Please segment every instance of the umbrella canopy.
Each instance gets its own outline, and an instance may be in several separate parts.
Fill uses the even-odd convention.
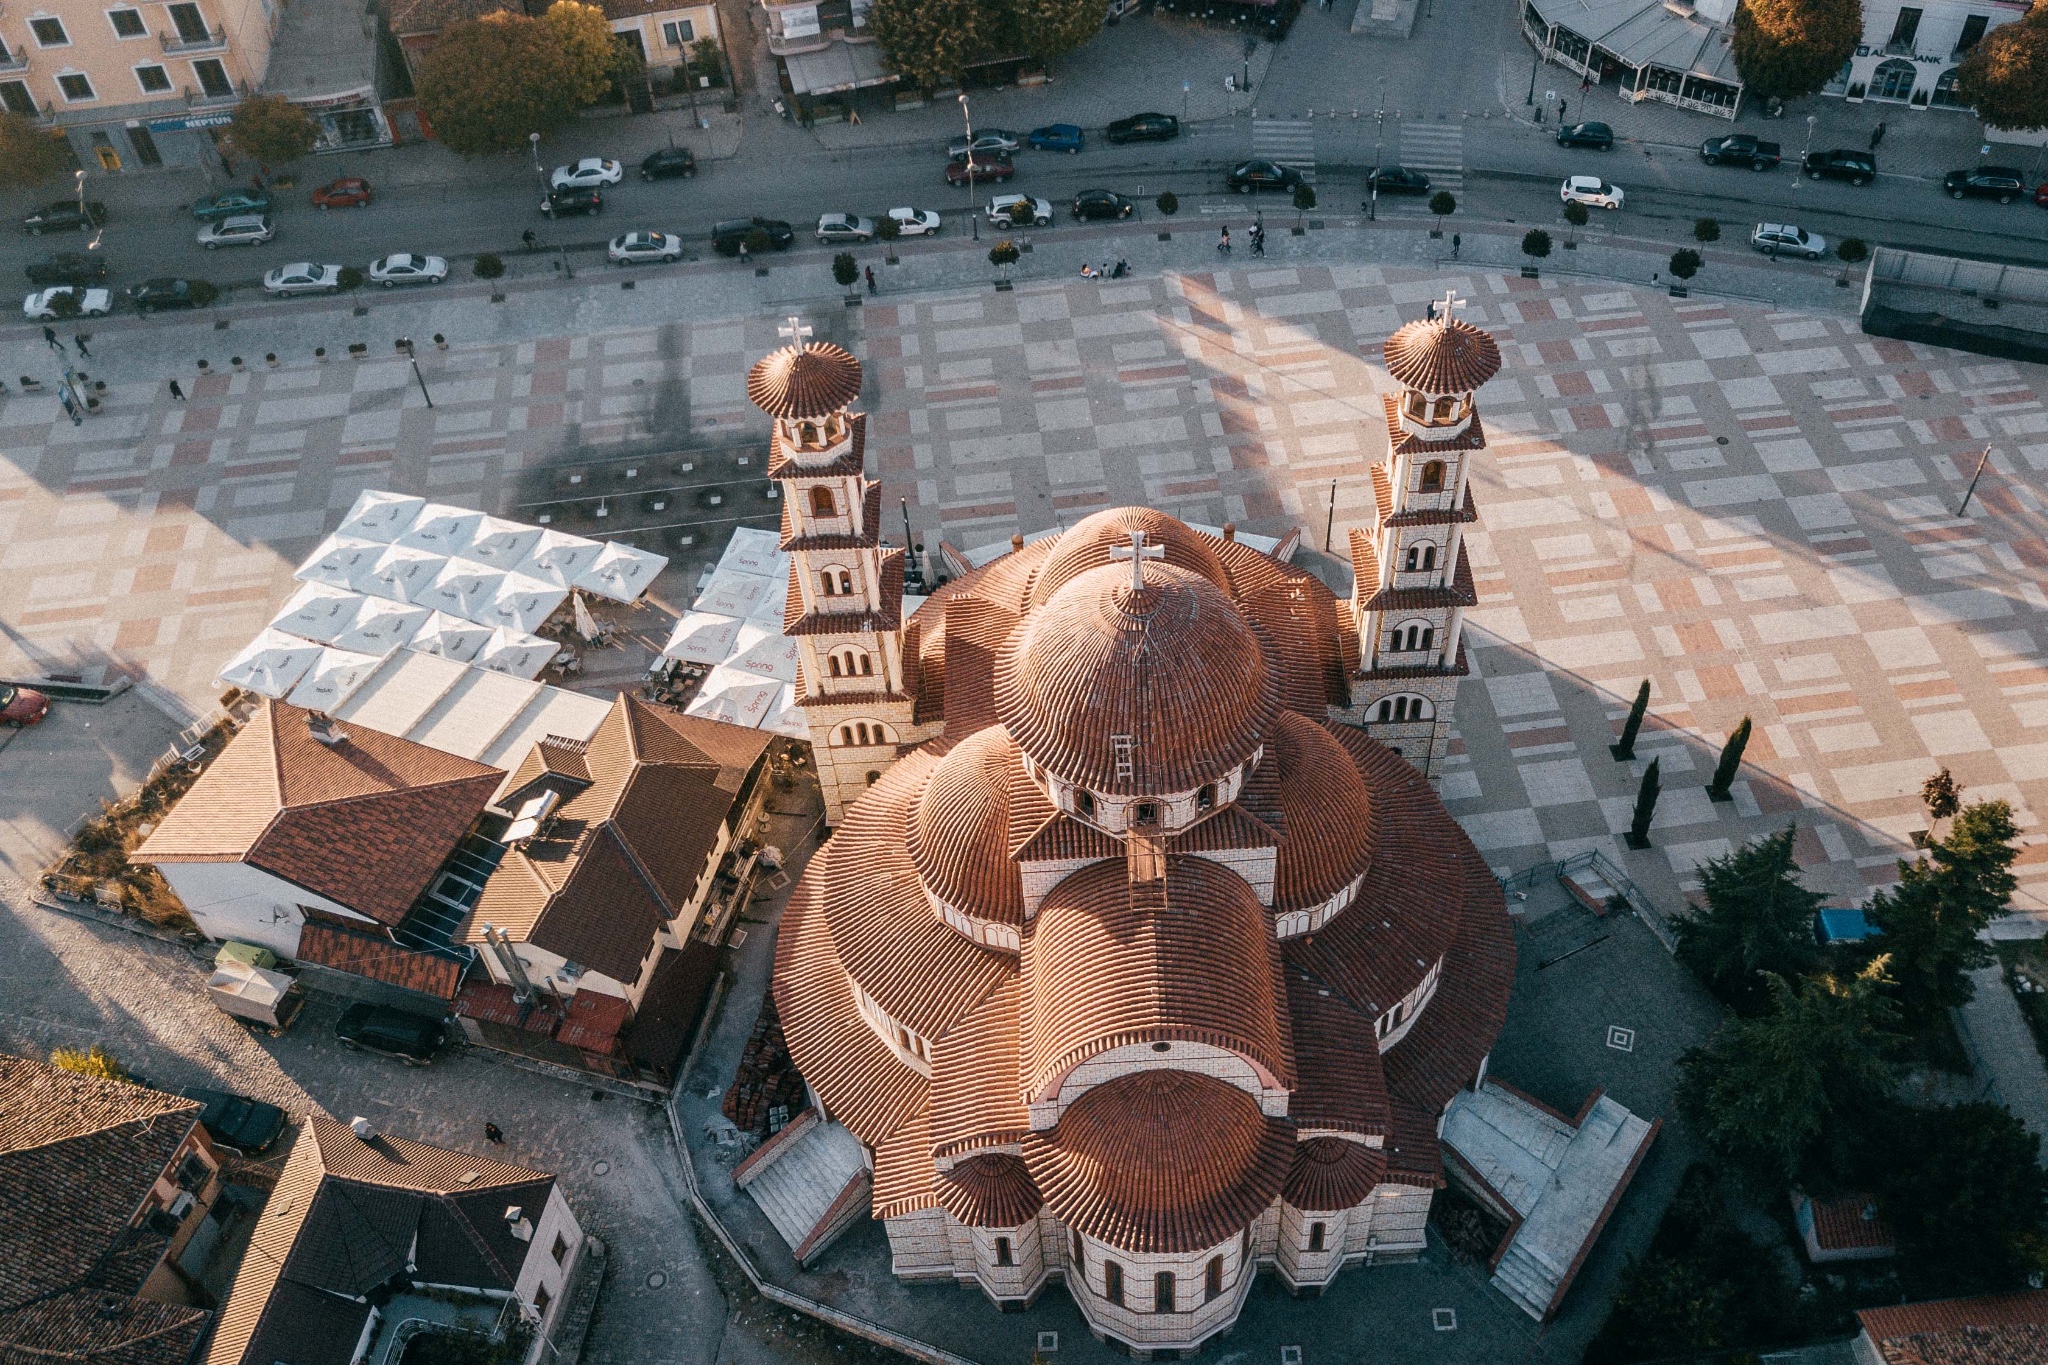
[[[561,604],[567,595],[567,590],[520,573],[509,573],[504,575],[494,600],[478,619],[527,633],[537,630]]]
[[[738,618],[701,611],[691,610],[679,619],[663,651],[665,658],[707,665],[721,664],[733,654],[743,623]]]
[[[338,534],[386,543],[394,541],[409,528],[426,504],[424,498],[378,490],[364,490],[338,528]]]
[[[776,532],[755,528],[741,527],[735,529],[727,546],[718,563],[718,567],[768,576],[778,572],[787,563],[779,547],[779,537]]]
[[[614,541],[605,543],[595,560],[575,578],[573,586],[622,602],[632,602],[639,597],[667,565],[667,558]]]
[[[474,660],[475,666],[524,679],[536,678],[558,652],[560,647],[556,643],[532,634],[499,627],[492,631],[488,641]]]
[[[774,630],[781,630],[790,588],[786,555],[782,571],[767,579],[767,588],[749,615],[749,619],[763,624]]]
[[[465,554],[483,514],[473,510],[436,503],[428,503],[420,510],[412,525],[396,538],[393,543],[448,556]]]
[[[435,655],[460,663],[472,663],[493,635],[493,628],[437,610],[431,612],[415,633],[408,647],[414,650]]]
[[[804,711],[795,701],[795,686],[790,683],[785,683],[778,694],[775,704],[758,728],[800,739],[809,739],[810,733]]]
[[[354,586],[366,595],[406,602],[415,601],[433,582],[447,561],[444,557],[427,551],[393,545],[384,547],[375,564],[356,575]]]
[[[318,660],[323,651],[321,646],[267,627],[221,670],[219,681],[273,698],[283,698]]]
[[[799,650],[795,641],[752,622],[742,624],[736,640],[735,653],[723,663],[726,668],[761,678],[789,682],[797,681]]]
[[[759,726],[774,710],[785,685],[776,680],[760,678],[728,668],[713,669],[698,694],[686,707],[686,714],[717,720],[750,728]]]
[[[353,622],[364,599],[358,593],[317,581],[304,582],[270,623],[273,628],[307,640],[330,643]]]
[[[356,578],[371,568],[389,547],[382,542],[337,533],[328,537],[295,572],[294,577],[302,581],[321,582],[334,587],[358,591]]]
[[[520,566],[529,556],[542,535],[541,528],[486,515],[481,517],[472,533],[468,548],[463,551],[463,557],[502,570],[512,570]]]
[[[375,598],[363,598],[353,623],[329,642],[334,648],[382,657],[388,655],[411,639],[431,614],[427,607]]]
[[[603,547],[599,542],[549,529],[541,532],[527,558],[517,571],[566,589],[573,585],[577,577],[596,560]]]
[[[432,583],[423,588],[414,600],[421,605],[474,622],[485,622],[491,605],[507,576],[501,571],[461,559],[451,559],[444,562]]]
[[[773,581],[764,576],[724,569],[717,570],[695,603],[696,610],[742,618],[753,614],[770,592]]]
[[[323,650],[286,699],[292,705],[323,712],[332,712],[382,664],[382,656],[328,647]]]

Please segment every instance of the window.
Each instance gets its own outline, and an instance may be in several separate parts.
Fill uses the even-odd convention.
[[[1436,557],[1436,546],[1432,543],[1427,543],[1417,546],[1410,546],[1403,567],[1404,572],[1430,571],[1434,568]]]
[[[555,1236],[551,1249],[552,1258],[558,1265],[564,1264],[569,1249],[569,1245],[564,1235],[559,1232]]]
[[[90,81],[85,74],[72,72],[59,74],[57,78],[58,87],[68,102],[81,102],[94,100],[96,96]]]
[[[138,125],[127,129],[128,137],[139,163],[146,167],[156,167],[162,164],[161,156],[155,144],[153,136],[146,127]]]
[[[1410,395],[1407,405],[1407,411],[1410,416],[1419,419],[1426,418],[1429,399],[1423,394],[1417,392]]]
[[[834,732],[835,743],[844,746],[870,746],[894,743],[896,738],[890,728],[878,722],[852,721],[840,725]]]
[[[1106,1260],[1104,1264],[1104,1296],[1110,1302],[1120,1306],[1124,1305],[1124,1284],[1123,1269],[1119,1263],[1112,1260]]]
[[[1158,821],[1158,807],[1156,803],[1150,802],[1140,802],[1133,807],[1132,820],[1133,824],[1143,826],[1157,825]]]
[[[1085,817],[1092,818],[1096,815],[1096,804],[1092,793],[1084,790],[1077,790],[1075,794],[1075,805],[1078,812]]]
[[[1456,406],[1456,398],[1449,396],[1442,396],[1436,399],[1433,420],[1440,421],[1449,420],[1455,414]]]
[[[995,1263],[999,1266],[1007,1267],[1015,1265],[1011,1241],[1008,1237],[997,1237],[995,1241]]]
[[[1196,801],[1198,811],[1209,811],[1215,807],[1217,791],[1214,783],[1203,787],[1198,791]]]
[[[1988,17],[1983,15],[1972,15],[1967,17],[1953,52],[1958,55],[1971,51],[1983,37],[1988,25]]]
[[[204,42],[212,36],[197,3],[176,3],[166,6],[177,30],[179,40],[187,43]]]
[[[1211,1258],[1206,1265],[1204,1280],[1204,1302],[1210,1302],[1221,1296],[1223,1288],[1223,1259],[1220,1255]]]
[[[835,516],[837,512],[835,499],[830,488],[823,485],[815,485],[810,492],[810,504],[813,515],[824,517]]]
[[[1425,463],[1422,467],[1419,492],[1428,493],[1436,493],[1444,490],[1445,468],[1443,461],[1432,460]]]
[[[1401,694],[1380,700],[1372,717],[1373,722],[1398,722],[1427,720],[1433,718],[1433,708],[1428,699],[1416,694]]]
[[[537,1315],[544,1318],[552,1301],[552,1297],[544,1284],[536,1288],[533,1303],[534,1308]]]
[[[1913,62],[1900,58],[1892,58],[1880,64],[1872,74],[1868,92],[1871,98],[1898,101],[1904,101],[1910,96],[1917,80],[1918,70]]]
[[[25,83],[20,81],[8,81],[0,84],[0,103],[10,112],[32,117],[39,112],[38,108]]]
[[[1324,1249],[1325,1241],[1325,1224],[1319,1221],[1310,1224],[1308,1243],[1308,1250],[1312,1252],[1319,1252]]]
[[[1409,623],[1394,628],[1389,637],[1388,649],[1392,652],[1415,652],[1429,649],[1433,645],[1434,626],[1424,623]]]
[[[688,20],[666,22],[662,24],[663,39],[668,47],[683,48],[695,40],[693,22]]]
[[[828,658],[829,673],[833,677],[873,676],[874,670],[873,656],[862,650],[852,647],[846,647],[832,653]]]
[[[854,593],[853,579],[849,571],[842,568],[829,568],[822,571],[820,576],[823,593],[827,596],[848,596]]]
[[[1923,10],[1919,8],[1906,7],[1899,9],[1890,42],[1893,47],[1910,50],[1916,39],[1918,26],[1923,16]]]
[[[29,27],[39,46],[46,48],[68,46],[70,41],[61,20],[53,17],[37,17],[29,20]]]
[[[1153,1312],[1158,1313],[1172,1313],[1175,1309],[1175,1275],[1171,1272],[1159,1272],[1155,1275]]]
[[[139,88],[146,93],[164,93],[172,90],[172,84],[167,71],[164,67],[156,65],[145,65],[134,68]]]
[[[881,775],[879,771],[871,770],[866,773],[865,781],[867,786],[873,786],[878,782]]]
[[[148,32],[147,27],[140,12],[134,9],[116,9],[108,11],[108,17],[117,36],[124,39],[147,37]]]
[[[1070,1232],[1071,1245],[1070,1252],[1070,1259],[1073,1266],[1076,1270],[1085,1274],[1085,1245],[1080,1233],[1076,1230]]]
[[[233,94],[233,86],[226,73],[222,62],[216,59],[205,59],[193,63],[193,70],[200,83],[204,95],[209,98],[224,98]]]

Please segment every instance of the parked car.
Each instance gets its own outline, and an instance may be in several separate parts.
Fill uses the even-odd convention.
[[[1004,129],[992,128],[982,130],[974,134],[971,145],[965,136],[954,139],[949,146],[949,156],[957,159],[966,156],[969,151],[1011,153],[1019,149],[1021,142],[1018,134]]]
[[[604,201],[601,193],[595,188],[583,189],[572,188],[551,191],[540,203],[539,208],[543,214],[555,218],[578,215],[593,215],[602,211]]]
[[[1078,153],[1085,146],[1085,132],[1078,125],[1066,123],[1041,126],[1031,131],[1027,138],[1028,145],[1036,150],[1062,151],[1072,154]]]
[[[1302,182],[1301,172],[1292,167],[1266,160],[1250,160],[1237,165],[1226,174],[1226,189],[1242,194],[1250,194],[1256,191],[1275,191],[1290,192]]]
[[[682,239],[676,235],[655,231],[634,231],[612,239],[607,248],[607,259],[614,264],[634,264],[646,262],[673,262],[679,260],[684,252]]]
[[[21,221],[25,231],[33,236],[48,231],[84,230],[104,224],[107,216],[104,204],[94,201],[81,206],[75,198],[46,204],[25,215]]]
[[[642,160],[639,169],[641,178],[648,181],[670,178],[692,178],[696,172],[696,163],[693,154],[689,148],[672,147],[657,150]]]
[[[1617,210],[1621,207],[1625,196],[1621,187],[1610,184],[1595,176],[1571,176],[1561,185],[1560,196],[1562,203],[1579,202],[1591,206]]]
[[[1611,150],[1615,139],[1610,126],[1602,122],[1590,121],[1570,125],[1559,129],[1556,138],[1557,145],[1569,147],[1580,147],[1598,150]]]
[[[48,696],[38,691],[0,681],[0,723],[20,728],[39,723],[48,713],[50,706]]]
[[[623,169],[619,161],[598,157],[584,158],[573,164],[557,167],[550,176],[549,184],[551,189],[558,190],[571,188],[586,189],[618,184],[623,179]]]
[[[821,243],[866,242],[873,238],[875,230],[874,220],[853,214],[833,212],[820,215],[815,232],[816,239]]]
[[[2023,192],[2021,172],[2015,168],[1995,166],[1979,166],[1973,170],[1948,172],[1943,181],[1944,190],[1953,198],[1979,197],[1994,198],[2001,204],[2008,204]]]
[[[370,182],[360,177],[342,177],[312,191],[311,201],[315,207],[323,210],[348,207],[366,207],[373,201],[373,191]]]
[[[907,206],[890,209],[887,216],[898,224],[899,236],[937,236],[940,230],[941,218],[937,211],[921,210]]]
[[[441,1020],[397,1009],[357,1002],[348,1007],[336,1023],[335,1031],[343,1046],[355,1050],[368,1050],[395,1057],[409,1065],[424,1065],[430,1062],[446,1041],[446,1030]]]
[[[275,226],[267,215],[252,214],[227,218],[210,224],[196,235],[200,244],[210,250],[226,245],[255,245],[271,241],[275,235]]]
[[[47,320],[65,316],[93,317],[106,315],[111,311],[112,303],[111,291],[104,288],[86,288],[78,286],[55,286],[27,296],[24,302],[24,315],[31,320]],[[77,304],[76,312],[59,312],[59,298],[69,298]]]
[[[998,195],[987,204],[987,218],[993,227],[1012,228],[1029,225],[1046,226],[1053,222],[1055,210],[1050,201],[1020,194]]]
[[[368,269],[368,279],[387,288],[410,284],[435,284],[445,281],[449,272],[448,262],[443,257],[410,253],[393,253],[373,262]]]
[[[215,221],[231,217],[266,213],[272,205],[271,197],[266,193],[250,189],[236,189],[232,188],[195,200],[190,207],[191,216],[200,221]]]
[[[1752,232],[1750,242],[1754,248],[1769,255],[1788,254],[1802,255],[1811,260],[1818,260],[1826,254],[1828,243],[1826,238],[1790,224],[1759,223]]]
[[[207,282],[175,277],[157,277],[128,288],[126,292],[138,312],[148,313],[167,308],[188,308],[202,305],[218,294]]]
[[[322,264],[307,262],[300,262],[280,266],[266,273],[262,281],[265,292],[274,296],[283,296],[317,292],[334,293],[339,291],[342,266],[335,264]]]
[[[1179,133],[1179,120],[1175,117],[1164,113],[1146,112],[1114,121],[1106,127],[1104,136],[1107,141],[1113,144],[1147,141],[1163,141],[1176,139]]]
[[[1382,166],[1369,169],[1366,179],[1368,191],[1376,185],[1380,195],[1408,194],[1417,195],[1427,193],[1432,185],[1426,173],[1398,166]]]
[[[1073,202],[1073,214],[1076,219],[1122,219],[1130,217],[1136,209],[1135,201],[1105,189],[1090,189],[1079,192]]]
[[[200,1102],[204,1107],[198,1120],[213,1145],[245,1157],[257,1156],[270,1147],[281,1137],[288,1115],[279,1107],[231,1092],[203,1087],[186,1087],[180,1093],[184,1098]]]
[[[790,224],[781,220],[770,220],[758,217],[748,217],[721,221],[714,225],[712,237],[714,248],[721,254],[729,256],[737,255],[740,246],[750,233],[759,230],[767,236],[773,249],[788,249],[794,242],[794,232]]]
[[[1804,159],[1804,171],[1809,178],[1823,178],[1844,179],[1857,186],[1869,184],[1878,172],[1874,156],[1866,151],[1850,149],[1835,149],[1827,151],[1810,153]]]
[[[949,161],[944,172],[946,183],[957,186],[969,183],[970,178],[976,183],[1000,183],[1008,181],[1015,173],[1014,164],[1006,154],[992,153],[975,153],[971,159]]]
[[[1725,163],[1762,171],[1774,169],[1782,162],[1780,143],[1761,140],[1750,134],[1734,134],[1704,141],[1700,153],[1702,160],[1710,165]]]
[[[110,266],[106,257],[98,253],[59,252],[25,267],[25,274],[30,283],[39,287],[47,287],[60,284],[84,285],[106,279],[110,272]]]

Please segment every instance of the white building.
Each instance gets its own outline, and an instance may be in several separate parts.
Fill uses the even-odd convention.
[[[1991,30],[2023,18],[2030,7],[2019,0],[1923,0],[1917,5],[1902,5],[1896,0],[1871,0],[1863,6],[1864,33],[1853,57],[1824,93],[1920,108],[1966,108],[1955,93],[1956,68],[1966,54]]]

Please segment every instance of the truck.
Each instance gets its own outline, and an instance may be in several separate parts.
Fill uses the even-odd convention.
[[[1781,163],[1781,149],[1778,143],[1760,140],[1749,134],[1734,134],[1703,142],[1700,153],[1703,160],[1709,165],[1725,163],[1748,167],[1754,170],[1762,171],[1776,168]]]

